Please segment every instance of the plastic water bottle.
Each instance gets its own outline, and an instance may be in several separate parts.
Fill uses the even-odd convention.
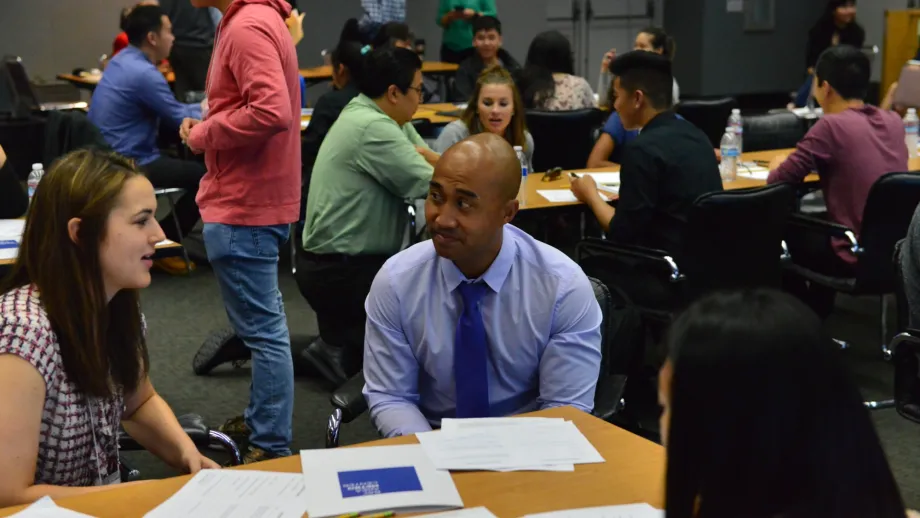
[[[27,181],[29,202],[30,204],[37,188],[44,174],[42,163],[36,163],[32,165],[32,170],[29,175]]]
[[[527,191],[526,184],[529,171],[529,167],[526,156],[524,153],[522,146],[514,146],[514,150],[521,165],[521,173],[522,177],[518,195],[519,207],[523,207],[526,205]]]
[[[743,120],[739,109],[733,109],[728,121],[728,127],[732,128],[739,154],[743,152]]]
[[[740,150],[732,127],[727,127],[720,143],[721,160],[720,173],[723,181],[732,181],[736,179],[738,162],[740,155]]]
[[[906,134],[905,140],[908,152],[908,156],[911,158],[918,158],[918,130],[920,130],[920,119],[919,119],[915,108],[909,108],[903,120]]]

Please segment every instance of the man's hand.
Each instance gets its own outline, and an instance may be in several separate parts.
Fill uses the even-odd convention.
[[[419,146],[416,146],[416,150],[428,163],[434,167],[437,163],[441,155],[427,148]]]
[[[580,177],[570,177],[570,186],[571,190],[578,200],[587,203],[598,199],[599,197],[598,189],[595,181],[591,175],[583,175]]]
[[[304,38],[303,25],[303,20],[305,16],[305,13],[299,13],[298,9],[294,9],[289,17],[286,21],[286,24],[288,28],[295,46]]]
[[[613,48],[604,54],[602,59],[601,70],[600,70],[602,74],[608,72],[609,66],[612,61],[616,59],[616,50],[617,49]]]
[[[188,140],[193,127],[201,123],[201,121],[196,119],[189,118],[185,118],[182,122],[179,129],[179,135],[182,143],[189,147],[192,152],[196,154],[201,154],[202,150],[198,150],[188,145]]]
[[[7,157],[4,150],[2,146],[0,146],[0,169],[2,169],[5,164],[7,160]]]

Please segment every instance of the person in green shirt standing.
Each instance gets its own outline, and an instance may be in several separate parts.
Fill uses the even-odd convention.
[[[316,313],[320,336],[300,354],[325,377],[338,386],[360,370],[363,357],[365,315],[364,303],[376,273],[389,257],[401,250],[408,221],[407,201],[425,198],[434,169],[419,152],[429,149],[410,122],[420,102],[422,78],[420,58],[410,50],[388,46],[366,54],[358,85],[361,93],[348,103],[330,129],[319,150],[310,181],[304,221],[303,250],[298,253],[296,279],[301,292]]]
[[[497,16],[495,0],[440,0],[437,23],[444,30],[440,54],[442,62],[446,62],[458,64],[471,55],[473,50],[473,41],[472,20],[478,16]]]

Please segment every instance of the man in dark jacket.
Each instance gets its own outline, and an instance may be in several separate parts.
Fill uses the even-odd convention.
[[[508,70],[514,78],[520,69],[520,65],[502,46],[501,23],[495,16],[481,16],[474,19],[472,23],[474,34],[473,44],[475,51],[472,55],[461,62],[455,76],[455,81],[452,98],[456,102],[468,102],[474,91],[479,74],[487,67],[500,66]]]
[[[177,99],[186,103],[186,93],[191,92],[204,92],[207,72],[212,52],[216,29],[221,17],[220,12],[215,9],[193,7],[188,0],[161,0],[160,4],[172,23],[172,29],[175,39],[169,59],[175,75],[175,91]]]

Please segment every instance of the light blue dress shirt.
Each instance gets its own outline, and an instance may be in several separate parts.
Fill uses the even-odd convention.
[[[140,165],[145,165],[160,157],[160,153],[157,144],[157,136],[161,119],[166,127],[174,129],[177,135],[183,118],[202,119],[201,104],[185,104],[177,101],[164,76],[139,48],[129,45],[111,60],[93,94],[88,118],[101,132],[107,143],[118,153],[135,160]]]
[[[493,417],[552,407],[568,405],[591,412],[601,359],[601,312],[588,279],[579,266],[561,252],[538,241],[512,225],[504,225],[502,249],[489,269],[479,278],[490,287],[481,304],[489,351],[489,393]],[[364,358],[365,394],[374,426],[385,436],[405,435],[429,430],[455,414],[454,340],[457,321],[462,311],[462,299],[456,288],[468,280],[451,261],[438,256],[430,240],[418,244],[390,258],[376,276],[365,304],[367,315]]]

